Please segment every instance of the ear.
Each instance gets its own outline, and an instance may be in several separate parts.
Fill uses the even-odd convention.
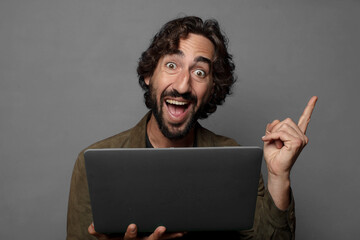
[[[150,77],[145,77],[144,80],[145,84],[149,86],[150,81]]]

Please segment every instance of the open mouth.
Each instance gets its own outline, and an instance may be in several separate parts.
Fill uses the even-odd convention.
[[[179,117],[180,117],[186,113],[190,105],[190,103],[186,101],[179,101],[171,99],[166,99],[165,102],[169,111],[171,115],[178,118]]]

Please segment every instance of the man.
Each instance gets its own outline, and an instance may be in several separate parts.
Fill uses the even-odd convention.
[[[205,118],[216,110],[217,106],[223,103],[235,80],[234,73],[234,66],[231,55],[227,51],[227,40],[222,34],[216,21],[212,20],[203,21],[196,17],[184,17],[168,22],[155,36],[150,46],[142,55],[139,62],[138,71],[140,85],[145,91],[144,95],[146,104],[151,110],[134,128],[91,145],[89,148],[152,147],[158,148],[174,147],[232,146],[237,144],[234,140],[215,134],[204,128],[196,121],[200,118]],[[124,236],[107,236],[95,232],[92,222],[91,209],[84,163],[83,150],[79,155],[75,165],[71,185],[68,213],[68,234],[67,239],[145,239],[152,240],[177,238],[192,239],[294,239],[295,224],[294,205],[290,187],[290,170],[308,140],[305,134],[317,97],[313,97],[309,102],[297,125],[290,118],[283,121],[276,120],[266,126],[265,135],[262,139],[264,143],[264,157],[267,164],[268,174],[268,185],[266,190],[261,176],[260,179],[254,224],[252,229],[240,232],[204,233],[166,233],[166,226],[157,227],[151,235],[143,237],[138,237],[136,223],[130,223]]]

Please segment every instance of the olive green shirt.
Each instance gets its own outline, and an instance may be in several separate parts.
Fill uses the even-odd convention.
[[[151,113],[150,111],[136,126],[131,129],[98,142],[88,147],[79,154],[74,167],[71,183],[68,206],[67,223],[67,240],[74,240],[97,239],[88,233],[88,228],[92,221],[92,214],[83,154],[86,149],[91,148],[145,148],[146,125]],[[291,193],[291,202],[289,208],[285,211],[279,210],[275,205],[269,193],[265,188],[262,176],[260,176],[257,201],[253,228],[249,230],[237,232],[214,232],[208,233],[204,232],[196,233],[188,233],[181,239],[260,239],[264,240],[269,239],[295,239],[295,224],[294,201]],[[196,143],[198,147],[209,147],[232,146],[238,145],[234,140],[226,137],[217,135],[197,124],[196,131]]]

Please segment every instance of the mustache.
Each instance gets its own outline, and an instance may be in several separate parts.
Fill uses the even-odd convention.
[[[184,99],[185,100],[190,101],[196,103],[197,103],[197,96],[192,94],[192,93],[189,92],[181,94],[176,90],[174,89],[170,91],[166,91],[161,94],[161,99],[163,99],[165,97],[180,97]]]

